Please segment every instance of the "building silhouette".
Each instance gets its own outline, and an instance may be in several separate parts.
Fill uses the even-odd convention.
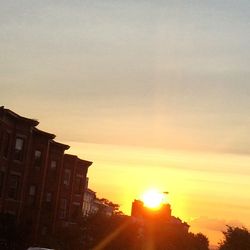
[[[37,128],[39,121],[21,116],[6,108],[0,106],[0,211],[1,215],[7,214],[12,216],[15,220],[17,224],[27,229],[28,240],[31,244],[35,244],[40,238],[49,234],[54,233],[64,227],[68,227],[75,224],[78,217],[81,213],[83,201],[84,188],[86,184],[86,177],[88,169],[92,162],[80,159],[76,155],[65,154],[65,150],[69,149],[69,146],[55,141],[55,135],[41,130]]]
[[[161,208],[154,210],[151,209],[143,205],[145,204],[140,200],[134,200],[133,204],[132,202],[132,207],[131,216],[137,218],[139,218],[145,220],[152,218],[156,219],[158,218],[162,220],[170,220],[171,216],[171,208],[170,204],[162,204]]]
[[[161,226],[170,228],[172,227],[177,228],[187,233],[189,229],[189,225],[185,222],[183,222],[180,218],[176,218],[176,217],[172,215],[172,212],[171,205],[167,203],[163,203],[161,207],[158,209],[151,209],[144,205],[143,201],[135,199],[132,204],[131,215],[131,216],[135,221],[139,222],[142,226],[143,227],[148,223],[152,223],[152,222],[156,224],[160,221]]]

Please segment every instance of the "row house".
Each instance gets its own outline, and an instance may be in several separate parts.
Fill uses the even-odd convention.
[[[57,225],[61,228],[67,226],[71,224],[72,225],[76,224],[77,218],[82,214],[82,210],[84,191],[86,184],[86,176],[88,167],[93,163],[91,162],[80,159],[74,155],[64,154],[64,161],[61,181],[59,195],[59,204],[57,213],[59,215],[57,219],[58,221]]]
[[[114,207],[106,203],[101,199],[97,198],[96,194],[97,193],[92,190],[88,188],[88,177],[87,180],[84,193],[83,196],[82,211],[82,215],[85,217],[87,217],[97,213],[101,213],[104,215],[108,216],[112,216],[114,211]]]
[[[88,188],[87,187],[84,193],[83,204],[82,210],[83,212],[83,216],[87,217],[94,213],[98,212],[93,209],[94,206],[93,205],[96,199],[96,192],[95,192],[92,190]]]
[[[69,148],[69,146],[55,141],[55,135],[38,129],[37,126],[39,122],[33,119],[26,118],[19,115],[10,110],[0,107],[0,214],[12,214],[18,223],[28,230],[29,242],[36,243],[41,235],[51,234],[62,226],[66,226],[76,222],[76,215],[81,209],[83,201],[83,194],[86,183],[86,177],[88,168],[92,162],[79,159],[79,157],[63,153]]]

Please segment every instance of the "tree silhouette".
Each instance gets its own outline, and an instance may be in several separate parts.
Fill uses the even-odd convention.
[[[117,214],[122,215],[123,213],[124,212],[120,211],[120,205],[112,202],[109,200],[105,198],[97,198],[97,200],[98,200],[104,204],[107,205],[112,208],[114,214]]]
[[[135,237],[137,230],[136,226],[131,223],[130,217],[118,215],[116,214],[112,216],[107,216],[101,212],[92,215],[88,217],[82,225],[83,229],[83,234],[84,238],[83,241],[85,245],[85,249],[115,249],[113,250],[119,249],[123,250],[136,249],[133,245],[136,245],[136,237]]]
[[[243,228],[227,226],[227,231],[225,231],[223,232],[224,236],[224,240],[219,244],[219,250],[249,250],[250,248],[250,233],[246,228],[242,227]]]
[[[192,249],[197,250],[208,250],[209,248],[209,242],[207,237],[201,233],[195,234],[189,233],[189,237],[191,238],[192,244]]]
[[[146,249],[159,250],[208,250],[209,243],[207,237],[200,233],[198,234],[189,233],[182,229],[180,225],[174,225],[158,220],[154,220],[147,222],[143,222],[137,221],[128,216],[123,216],[114,214],[113,216],[106,216],[102,213],[97,213],[87,218],[83,225],[84,244],[84,249],[90,249],[99,250],[103,249],[108,250],[148,250]]]

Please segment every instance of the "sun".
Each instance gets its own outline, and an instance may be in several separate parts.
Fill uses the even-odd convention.
[[[152,209],[159,209],[162,205],[164,203],[164,199],[165,197],[164,193],[159,192],[157,189],[149,189],[151,190],[147,190],[142,196],[142,200],[145,206]]]

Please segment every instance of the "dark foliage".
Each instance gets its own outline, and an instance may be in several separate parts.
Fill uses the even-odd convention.
[[[179,226],[166,223],[159,220],[146,222],[139,221],[127,216],[116,214],[112,216],[107,216],[101,212],[85,218],[78,218],[78,224],[65,228],[53,235],[49,234],[41,236],[39,240],[39,245],[44,247],[51,248],[58,250],[99,250],[103,249],[108,250],[145,250],[149,249],[154,250],[208,250],[208,240],[203,234],[195,234],[189,233]],[[2,238],[7,245],[4,249],[1,245],[1,250],[19,250],[28,249],[24,246],[26,232],[23,228],[19,226],[17,227],[13,219],[6,216],[1,219],[0,233]]]
[[[224,236],[224,240],[220,243],[219,250],[249,250],[250,248],[250,233],[246,228],[242,228],[236,227],[227,226],[227,231],[223,232]]]
[[[104,204],[105,204],[112,208],[113,210],[113,212],[114,214],[123,215],[123,213],[120,209],[120,205],[112,202],[109,200],[105,198],[99,198],[101,199],[97,199]]]
[[[84,249],[88,249],[99,250],[103,249],[110,250],[142,250],[146,249],[159,250],[208,250],[208,241],[207,237],[201,234],[197,234],[189,233],[177,225],[174,225],[159,221],[151,221],[144,223],[134,220],[130,217],[126,216],[121,216],[115,215],[111,217],[107,217],[102,214],[97,214],[88,218],[85,222],[84,233],[85,237],[84,241],[86,245]]]

